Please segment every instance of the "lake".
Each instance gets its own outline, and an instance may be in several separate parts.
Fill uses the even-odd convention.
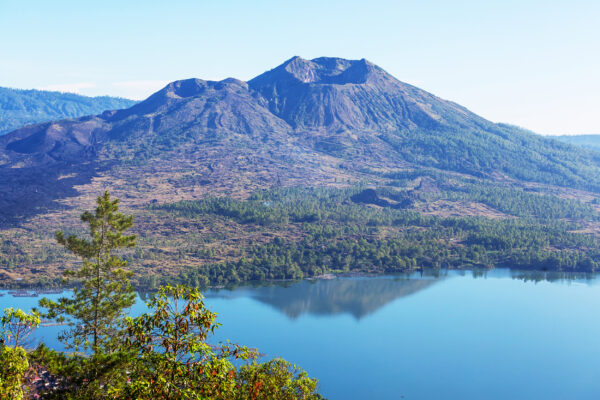
[[[320,392],[331,399],[600,399],[600,280],[594,277],[572,277],[493,270],[484,273],[451,271],[434,274],[417,274],[376,277],[342,278],[252,287],[240,287],[233,290],[212,290],[205,293],[208,306],[219,314],[218,321],[223,324],[216,337],[257,348],[268,357],[281,356],[301,366],[320,381]],[[8,295],[0,298],[0,306],[28,308],[38,303],[36,298],[15,298]],[[36,334],[52,346],[60,348],[54,338],[61,327],[41,328]],[[137,303],[132,313],[140,313],[145,307]]]

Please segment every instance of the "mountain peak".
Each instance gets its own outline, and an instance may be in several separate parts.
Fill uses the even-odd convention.
[[[309,61],[298,56],[294,56],[279,66],[257,77],[250,81],[250,85],[260,86],[263,81],[286,80],[297,81],[302,83],[319,84],[363,84],[372,76],[378,74],[387,74],[380,68],[371,63],[365,59],[357,60],[350,60],[332,57],[320,57]]]
[[[381,68],[365,59],[353,60],[331,57],[321,57],[310,60],[295,56],[277,67],[258,76],[248,82],[249,88],[259,93],[266,102],[270,111],[296,129],[367,130],[381,132],[394,131],[399,129],[436,128],[446,123],[443,116],[448,116],[453,120],[462,121],[476,117],[467,112],[426,92],[399,81]]]
[[[177,103],[191,101],[195,99],[213,95],[217,92],[229,92],[231,93],[241,91],[248,92],[248,83],[234,78],[229,78],[219,81],[210,81],[194,78],[175,81],[170,83],[162,89],[152,95],[145,100],[128,109],[117,111],[113,116],[109,116],[114,120],[122,119],[134,115],[148,115],[163,111]]]

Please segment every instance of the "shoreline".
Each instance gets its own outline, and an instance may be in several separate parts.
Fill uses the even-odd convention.
[[[424,276],[435,276],[453,271],[462,272],[469,272],[477,274],[486,274],[491,271],[508,271],[515,277],[520,276],[527,279],[552,281],[564,279],[570,280],[583,279],[591,279],[599,272],[581,271],[564,271],[544,270],[513,268],[502,266],[487,268],[442,268],[438,269],[430,268],[418,268],[386,273],[373,273],[364,271],[348,272],[330,272],[300,279],[276,279],[260,281],[244,281],[231,285],[212,285],[201,287],[201,291],[212,290],[228,290],[239,287],[248,286],[266,286],[274,284],[289,284],[304,281],[331,280],[341,278],[373,278],[377,277],[420,273]],[[13,296],[16,297],[42,297],[47,294],[60,294],[60,292],[73,290],[76,284],[66,286],[44,285],[39,285],[34,282],[24,283],[16,285],[0,285],[0,296],[10,295],[14,292],[34,292],[39,296]],[[134,285],[134,291],[139,292],[154,292],[158,287],[147,287]]]

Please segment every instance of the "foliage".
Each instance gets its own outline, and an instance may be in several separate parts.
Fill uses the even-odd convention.
[[[124,387],[124,397],[140,399],[168,399],[195,398],[200,396],[223,398],[234,389],[234,380],[228,379],[235,369],[229,361],[229,355],[244,357],[247,352],[243,349],[230,349],[225,346],[218,355],[206,341],[209,335],[214,334],[216,315],[205,308],[199,291],[195,289],[168,286],[162,288],[146,305],[155,312],[151,314],[144,314],[134,319],[129,318],[127,322],[126,346],[135,352],[136,361],[132,367],[131,383]]]
[[[308,377],[305,371],[282,359],[276,359],[261,363],[256,361],[257,351],[228,343],[216,345],[209,343],[214,331],[219,325],[216,321],[216,314],[205,308],[200,292],[196,289],[181,286],[175,287],[161,287],[147,303],[152,312],[127,320],[127,326],[122,332],[121,350],[111,357],[105,357],[98,363],[102,370],[102,381],[90,382],[88,372],[91,358],[77,354],[67,354],[49,349],[43,344],[28,355],[32,363],[41,366],[53,376],[60,377],[60,384],[37,394],[47,399],[192,399],[223,399],[256,400],[321,399],[317,392],[317,381]]]
[[[0,320],[2,327],[0,334],[0,398],[5,399],[20,399],[24,398],[23,381],[24,376],[29,366],[26,353],[22,346],[27,337],[31,334],[40,323],[40,318],[37,312],[26,313],[20,309],[6,308]]]
[[[426,130],[408,131],[385,134],[381,136],[405,161],[421,167],[432,168],[469,174],[478,177],[483,177],[498,173],[523,181],[537,182],[560,186],[584,189],[598,192],[600,188],[598,177],[598,165],[600,165],[600,154],[543,137],[517,127],[503,124],[488,124],[480,127],[446,127],[435,130]]]
[[[419,268],[456,268],[506,266],[514,268],[565,271],[595,271],[599,266],[600,242],[593,236],[575,232],[581,227],[572,221],[598,220],[598,214],[589,206],[578,201],[522,191],[497,189],[478,181],[463,181],[453,185],[446,176],[430,175],[438,181],[436,193],[390,187],[378,188],[366,197],[364,187],[341,189],[282,188],[254,193],[247,201],[224,197],[157,205],[154,209],[192,219],[201,219],[211,215],[243,225],[251,225],[274,232],[276,237],[267,243],[247,245],[238,249],[239,258],[185,269],[178,278],[181,283],[203,286],[235,284],[244,281],[279,279],[298,279],[328,272],[357,272],[384,273],[404,271]],[[407,202],[417,205],[438,199],[479,202],[519,218],[445,217],[431,216],[405,209]],[[302,237],[295,239],[285,237],[292,226],[302,231]],[[393,176],[394,181],[415,176]],[[377,207],[365,206],[364,202],[376,203]]]
[[[84,212],[80,219],[89,225],[91,239],[79,238],[73,235],[66,238],[60,230],[56,235],[57,241],[83,260],[83,265],[79,270],[67,271],[66,276],[77,280],[82,286],[75,286],[72,298],[63,297],[56,302],[45,299],[40,300],[40,306],[47,308],[49,316],[68,321],[72,329],[63,333],[61,339],[69,346],[76,349],[91,349],[94,353],[110,349],[126,309],[135,303],[135,293],[129,281],[130,273],[122,269],[128,264],[112,252],[120,248],[130,248],[135,246],[136,235],[127,236],[123,233],[133,225],[133,217],[118,212],[119,199],[111,200],[109,193],[105,192],[103,196],[98,197],[95,213]]]
[[[135,301],[135,293],[129,280],[131,273],[123,269],[128,263],[113,253],[117,249],[135,247],[136,235],[123,235],[133,224],[133,217],[118,212],[119,199],[111,199],[109,193],[105,192],[103,196],[98,197],[95,212],[84,212],[81,216],[81,220],[88,224],[90,239],[82,238],[72,235],[66,237],[60,230],[56,235],[57,241],[84,261],[80,269],[67,271],[64,276],[77,279],[72,297],[63,297],[55,301],[43,298],[39,305],[47,309],[46,316],[68,324],[70,328],[59,335],[59,339],[69,348],[93,352],[90,357],[69,359],[68,365],[70,370],[65,381],[65,390],[73,392],[75,388],[80,398],[98,398],[102,397],[106,387],[126,372],[121,368],[127,356],[119,348],[120,333],[126,311]]]
[[[41,323],[39,313],[35,311],[27,313],[20,309],[6,308],[0,320],[2,326],[2,330],[0,333],[0,346],[15,346],[13,347],[23,346],[26,340]]]
[[[280,358],[277,358],[264,363],[254,363],[242,366],[239,373],[239,387],[240,399],[257,400],[255,399],[306,400],[319,399],[322,397],[316,393],[317,381],[308,377],[305,371]]]
[[[112,398],[107,394],[107,389],[111,387],[127,378],[126,366],[131,362],[130,353],[123,351],[116,351],[109,354],[101,353],[91,356],[78,353],[65,353],[50,349],[42,343],[33,351],[28,354],[30,363],[40,369],[45,371],[53,377],[54,385],[42,389],[38,394],[45,399],[79,399],[83,400]]]
[[[576,200],[559,198],[555,196],[521,190],[505,186],[491,185],[480,182],[473,184],[465,184],[460,187],[446,188],[445,198],[452,200],[460,200],[477,201],[510,215],[521,217],[532,217],[546,220],[564,218],[580,220],[597,220],[599,216],[590,206]]]
[[[206,309],[199,290],[181,286],[167,286],[160,289],[146,304],[154,313],[128,319],[125,345],[135,361],[128,366],[130,372],[128,381],[110,391],[114,397],[128,399],[171,399],[194,398],[221,399],[316,399],[316,381],[307,377],[306,373],[296,368],[290,369],[291,364],[281,360],[275,360],[264,364],[254,363],[243,366],[238,370],[233,363],[256,358],[258,353],[247,348],[229,344],[212,345],[207,341],[219,325],[215,322],[216,314]]]
[[[19,400],[24,398],[23,381],[24,375],[28,368],[28,364],[26,352],[23,348],[18,346],[12,347],[2,345],[0,349],[0,398],[5,399],[10,399]]]

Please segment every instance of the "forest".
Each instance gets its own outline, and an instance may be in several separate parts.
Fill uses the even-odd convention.
[[[135,249],[122,252],[132,267],[134,284],[142,288],[154,288],[162,284],[181,283],[203,287],[230,285],[251,281],[311,278],[327,273],[354,274],[380,274],[425,269],[462,269],[506,267],[521,270],[568,272],[593,272],[598,269],[600,257],[598,200],[594,197],[578,199],[535,185],[519,188],[510,183],[504,184],[430,169],[426,170],[379,173],[385,184],[349,184],[344,186],[314,187],[303,186],[256,190],[244,199],[230,195],[208,196],[200,200],[169,203],[154,202],[134,211],[141,239]],[[71,265],[76,261],[51,241],[41,239],[53,232],[36,231],[34,237],[20,230],[17,237],[0,240],[0,265],[7,274],[18,271],[21,265],[29,265],[35,283],[47,286],[61,285],[60,275],[37,274],[37,265]],[[31,285],[31,280],[17,281],[6,279],[14,285]],[[22,245],[36,239],[40,244],[32,249]],[[71,223],[71,233],[81,233],[81,229]]]
[[[264,227],[280,233],[266,243],[252,244],[241,249],[238,259],[186,268],[175,278],[177,282],[202,286],[232,284],[247,281],[298,279],[329,273],[393,273],[418,269],[510,267],[515,269],[572,272],[593,272],[599,267],[600,249],[598,237],[580,232],[580,221],[597,221],[598,215],[591,206],[578,201],[535,193],[502,189],[481,183],[470,183],[457,188],[442,187],[439,192],[420,196],[410,191],[387,188],[286,188],[255,192],[247,201],[228,197],[211,197],[198,201],[188,201],[150,206],[153,210],[179,215],[191,220],[211,215],[240,224]],[[489,218],[484,216],[444,217],[420,213],[411,209],[420,202],[434,200],[439,197],[481,202],[507,214],[505,218]],[[144,286],[152,286],[163,280],[175,279],[149,276],[139,282]],[[288,238],[284,232],[294,225],[303,233],[300,238]]]

